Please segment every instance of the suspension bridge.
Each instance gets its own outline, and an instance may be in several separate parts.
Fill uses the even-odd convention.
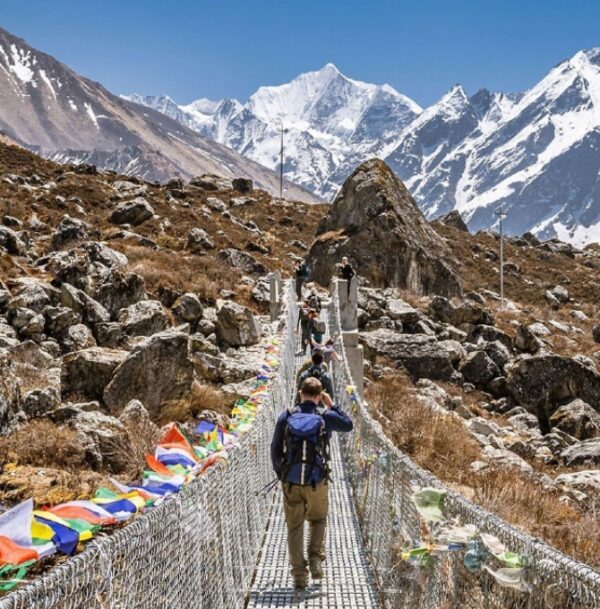
[[[292,402],[299,358],[295,331],[298,312],[291,283],[283,289],[276,277],[272,279],[272,329],[283,337],[280,363],[269,397],[257,415],[253,429],[231,450],[227,462],[217,464],[159,506],[114,533],[91,541],[83,551],[0,600],[0,609],[145,609],[340,608],[464,609],[600,609],[600,574],[500,520],[449,489],[392,445],[379,424],[371,416],[361,398],[361,356],[356,327],[356,287],[334,280],[325,316],[341,358],[333,366],[336,402],[353,416],[355,430],[332,443],[334,479],[331,486],[325,578],[300,594],[294,590],[288,569],[285,530],[280,492],[260,493],[272,478],[269,445],[277,415]],[[496,537],[508,550],[527,558],[518,587],[509,579],[503,583],[487,569],[468,570],[459,551],[432,552],[427,562],[401,560],[401,545],[424,543],[426,534],[412,497],[415,488],[445,489],[444,517]]]

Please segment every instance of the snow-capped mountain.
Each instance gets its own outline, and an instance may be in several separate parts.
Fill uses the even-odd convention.
[[[284,174],[291,180],[311,190],[323,198],[331,198],[337,191],[341,182],[356,164],[369,157],[385,155],[392,147],[399,132],[422,110],[417,104],[388,85],[373,85],[347,78],[331,63],[319,70],[303,74],[287,84],[259,88],[244,105],[233,98],[218,102],[202,99],[187,106],[179,106],[186,116],[180,117],[169,98],[133,95],[126,98],[166,113],[180,122],[258,162],[274,169],[279,166],[281,124],[286,131],[285,140]]]
[[[186,114],[165,98],[157,111],[125,100],[109,92],[99,84],[82,77],[52,57],[37,50],[0,28],[0,130],[16,141],[48,157],[66,162],[92,162],[101,167],[160,181],[179,175],[186,178],[203,173],[213,173],[231,177],[244,176],[252,178],[256,184],[273,192],[279,192],[278,176],[271,170],[197,132],[195,122],[192,129],[183,125]],[[286,186],[289,198],[316,201],[315,196],[289,182]],[[175,113],[170,119],[168,113]]]
[[[407,185],[430,218],[457,208],[473,230],[495,226],[500,203],[507,213],[505,227],[511,234],[530,230],[543,238],[557,237],[579,244],[600,240],[600,48],[579,53],[555,67],[542,81],[524,94],[511,96],[480,91],[470,99],[458,85],[413,121],[403,132],[399,145],[386,159]]]
[[[385,159],[405,182],[428,217],[432,218],[458,208],[472,230],[494,227],[497,221],[496,212],[501,202],[507,214],[505,228],[515,234],[530,230],[545,238],[557,237],[579,244],[600,240],[600,48],[580,52],[552,69],[547,76],[526,93],[495,93],[482,89],[470,97],[459,84],[453,87],[437,102],[424,110],[389,86],[367,84],[347,78],[330,63],[319,71],[309,72],[282,86],[259,88],[244,105],[236,100],[213,101],[202,99],[187,106],[178,106],[169,99],[169,115],[203,134],[274,170],[279,167],[280,123],[286,128],[284,175],[325,198],[331,198],[355,166],[373,155]],[[163,98],[146,97],[139,101],[156,109],[167,105]]]

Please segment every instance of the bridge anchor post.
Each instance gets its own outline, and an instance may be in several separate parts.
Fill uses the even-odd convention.
[[[358,309],[358,283],[356,278],[352,278],[348,286],[348,280],[338,279],[338,289],[337,291],[339,300],[340,322],[342,330],[342,339],[349,367],[358,395],[363,399],[364,389],[363,364],[364,360],[363,347],[359,344],[357,311]]]
[[[275,321],[279,316],[281,309],[283,285],[280,271],[277,270],[269,275],[270,301],[270,316],[271,322]]]

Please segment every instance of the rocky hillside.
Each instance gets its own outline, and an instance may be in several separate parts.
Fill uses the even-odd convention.
[[[37,501],[51,503],[86,494],[108,473],[129,474],[141,465],[143,452],[155,437],[155,425],[172,420],[185,421],[200,411],[213,410],[212,417],[226,417],[233,402],[247,394],[262,352],[268,297],[265,273],[278,267],[287,273],[296,258],[302,256],[323,212],[321,206],[274,200],[264,190],[256,190],[248,180],[202,175],[186,183],[176,179],[162,186],[96,169],[91,165],[65,166],[46,161],[22,149],[0,143],[0,426],[0,504],[33,495]]]
[[[307,256],[316,278],[326,284],[341,255],[348,255],[359,273],[359,330],[365,352],[368,402],[394,441],[424,466],[479,503],[590,564],[597,564],[597,514],[600,486],[600,309],[600,248],[581,250],[555,240],[541,242],[531,234],[506,239],[506,298],[503,304],[498,293],[499,238],[489,231],[470,235],[457,213],[429,225],[405,187],[381,161],[370,161],[357,168],[331,207],[275,199],[246,180],[203,175],[186,182],[176,179],[162,186],[84,165],[57,165],[15,146],[0,143],[0,503],[10,504],[26,496],[50,504],[90,494],[110,473],[131,478],[157,435],[157,425],[174,420],[189,422],[198,414],[218,421],[228,416],[232,404],[249,391],[268,331],[266,273],[277,268],[289,274],[295,259]]]
[[[3,93],[0,108],[0,129],[24,145],[60,162],[84,162],[151,180],[165,181],[177,175],[188,179],[200,173],[215,173],[231,177],[242,176],[251,178],[260,186],[272,192],[279,192],[278,176],[270,170],[224,146],[202,136],[161,113],[127,101],[111,93],[99,84],[82,77],[54,58],[33,48],[0,27],[0,89]],[[315,201],[316,197],[288,181],[286,185],[288,198]]]

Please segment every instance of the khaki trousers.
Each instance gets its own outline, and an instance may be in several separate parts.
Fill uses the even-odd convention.
[[[310,533],[308,549],[308,559],[317,558],[321,560],[325,560],[325,543],[328,508],[328,485],[322,481],[314,487],[308,486],[283,484],[284,510],[287,525],[288,539],[288,547],[292,576],[296,579],[302,580],[308,578],[307,563],[304,556],[304,522],[308,520],[310,527]]]

